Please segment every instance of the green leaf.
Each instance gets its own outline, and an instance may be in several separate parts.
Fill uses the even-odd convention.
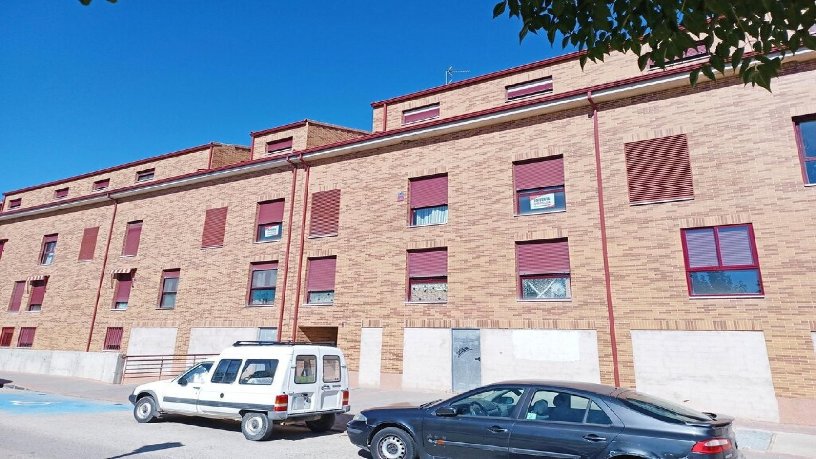
[[[694,69],[690,74],[690,83],[692,87],[695,87],[698,81],[700,73],[700,69]]]
[[[737,48],[734,52],[731,57],[731,66],[736,70],[740,63],[742,59],[743,53],[744,55],[744,49],[742,48]]]
[[[703,74],[711,80],[715,80],[715,75],[710,64],[706,64],[702,66],[701,70]]]
[[[502,15],[505,11],[507,4],[506,6],[506,1],[502,1],[502,2],[496,4],[493,9],[493,17],[495,18]]]
[[[638,66],[641,71],[645,70],[651,57],[651,53],[645,53],[638,58]]]

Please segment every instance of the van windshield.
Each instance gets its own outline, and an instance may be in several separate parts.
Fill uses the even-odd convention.
[[[652,396],[632,391],[628,391],[621,394],[618,398],[631,408],[646,415],[670,422],[680,422],[685,423],[690,422],[711,421],[712,417],[694,409]]]

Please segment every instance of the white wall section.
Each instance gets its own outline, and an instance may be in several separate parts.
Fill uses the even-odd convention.
[[[128,341],[127,355],[170,355],[175,354],[175,349],[177,332],[177,328],[135,328],[131,329]]]
[[[365,387],[377,387],[380,385],[381,365],[382,335],[383,329],[380,327],[365,327],[361,329],[359,376],[358,385]]]
[[[419,328],[404,328],[403,364],[402,388],[441,391],[450,391],[452,386],[451,329]]]
[[[258,328],[214,328],[192,328],[190,334],[190,339],[188,349],[188,354],[218,354],[226,348],[231,346],[235,341],[242,340],[257,340],[258,332]]]

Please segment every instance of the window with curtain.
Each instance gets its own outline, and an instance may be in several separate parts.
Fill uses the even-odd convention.
[[[435,176],[411,179],[409,183],[409,193],[411,213],[410,218],[411,226],[422,226],[440,224],[445,224],[448,220],[448,175],[439,175]]]
[[[249,305],[269,305],[274,303],[276,292],[277,273],[278,271],[276,262],[266,262],[262,263],[253,263],[250,268],[250,273],[251,277],[250,282]]]

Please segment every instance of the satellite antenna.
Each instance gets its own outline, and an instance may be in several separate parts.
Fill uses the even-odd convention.
[[[452,82],[454,78],[454,74],[459,73],[469,73],[469,70],[460,70],[454,69],[454,66],[450,66],[446,69],[445,74],[445,85],[447,85]]]

